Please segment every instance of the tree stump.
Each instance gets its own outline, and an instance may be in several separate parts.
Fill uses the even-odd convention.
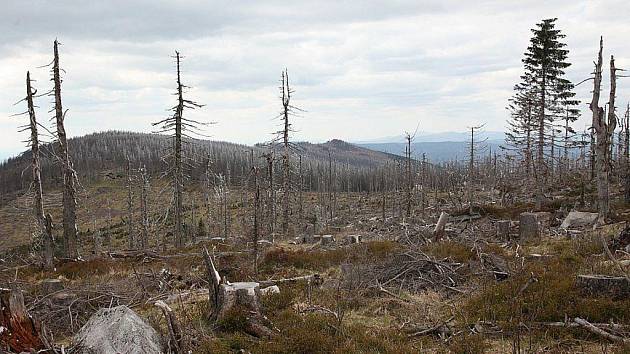
[[[445,212],[441,212],[437,224],[436,224],[433,232],[434,238],[435,241],[439,241],[444,233],[445,227],[449,219],[449,214]]]
[[[30,352],[34,350],[44,349],[45,347],[40,324],[28,314],[24,303],[24,299],[21,291],[0,288],[0,344],[2,344],[2,348],[8,348],[15,352]]]
[[[510,232],[511,221],[509,220],[500,220],[496,222],[496,235],[498,239],[503,240],[509,240],[510,238],[509,232]]]
[[[221,277],[214,264],[214,262],[207,249],[204,248],[203,254],[209,277],[209,282],[212,286],[212,290],[210,293],[210,301],[213,306],[213,312],[211,317],[222,329],[240,330],[257,337],[271,337],[277,334],[272,330],[270,321],[262,314],[260,302],[260,287],[258,282],[241,282],[229,283],[225,277]]]
[[[58,279],[46,279],[42,281],[40,285],[41,285],[42,292],[46,295],[57,292],[63,290],[64,287],[62,282]]]
[[[335,240],[333,235],[323,235],[321,238],[321,244],[323,245],[327,245],[332,244]]]
[[[259,283],[255,282],[237,282],[229,284],[221,284],[219,288],[218,302],[219,306],[214,313],[215,320],[219,326],[226,327],[230,327],[235,326],[247,333],[257,337],[271,337],[276,334],[270,328],[271,323],[261,312]]]
[[[522,240],[526,240],[540,237],[540,226],[538,220],[538,215],[535,213],[521,213],[519,219],[519,238]]]
[[[576,281],[578,286],[586,293],[590,295],[605,295],[612,296],[616,298],[625,298],[630,296],[630,281],[624,277],[619,277],[604,275],[578,275]]]

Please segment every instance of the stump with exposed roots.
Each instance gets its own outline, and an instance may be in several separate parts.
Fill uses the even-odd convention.
[[[271,337],[277,334],[272,328],[271,322],[262,314],[260,302],[260,287],[258,282],[239,282],[231,283],[220,276],[208,251],[204,248],[204,258],[213,289],[209,292],[210,302],[213,306],[213,311],[210,317],[220,328],[231,330],[243,330],[244,332],[257,337]]]

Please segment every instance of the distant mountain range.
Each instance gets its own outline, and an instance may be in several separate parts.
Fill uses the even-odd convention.
[[[421,142],[468,142],[470,139],[470,132],[450,132],[428,133],[418,132],[413,141],[418,143]],[[352,141],[350,142],[359,145],[385,143],[402,143],[406,142],[404,134],[398,136],[394,136],[370,139]],[[492,141],[503,141],[505,138],[505,133],[497,131],[481,131],[475,135],[480,139],[486,139]]]
[[[419,159],[424,153],[429,161],[435,161],[464,160],[468,158],[468,143],[470,139],[470,132],[443,132],[441,133],[418,133],[415,137],[412,143],[412,155]],[[404,135],[389,137],[359,141],[353,143],[358,146],[373,150],[380,151],[401,156],[404,155],[406,144]],[[482,145],[482,150],[479,154],[487,153],[499,150],[500,146],[504,144],[505,136],[504,132],[491,131],[479,132],[475,139],[479,141],[486,140]]]

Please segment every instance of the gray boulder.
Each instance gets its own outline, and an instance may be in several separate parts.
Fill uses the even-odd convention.
[[[561,228],[567,229],[568,228],[589,226],[593,225],[598,219],[598,214],[596,213],[587,212],[571,211],[564,220],[561,225]]]
[[[88,354],[109,354],[113,353],[128,354],[154,354],[163,353],[160,337],[157,332],[133,311],[126,306],[122,305],[117,307],[101,309],[90,317],[88,321],[74,337],[73,342],[78,352]]]

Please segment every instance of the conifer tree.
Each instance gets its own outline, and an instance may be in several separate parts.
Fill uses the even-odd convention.
[[[542,20],[532,31],[533,35],[522,61],[524,65],[524,73],[521,77],[522,82],[517,86],[520,91],[527,93],[528,98],[531,94],[531,99],[517,100],[522,109],[531,104],[526,110],[535,114],[524,130],[533,134],[535,151],[534,172],[536,183],[536,207],[540,208],[544,198],[544,190],[548,172],[545,155],[550,145],[550,133],[554,128],[555,122],[568,116],[572,118],[575,114],[574,108],[578,102],[574,99],[573,84],[565,77],[565,69],[572,65],[567,61],[568,51],[562,40],[566,36],[556,29],[556,18]]]

